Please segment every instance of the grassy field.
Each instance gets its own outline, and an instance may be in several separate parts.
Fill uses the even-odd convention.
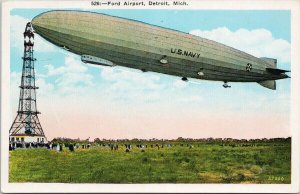
[[[41,149],[18,149],[10,152],[10,167],[9,178],[10,182],[52,182],[75,183],[269,183],[282,184],[291,182],[291,151],[290,142],[279,143],[267,143],[261,146],[251,147],[237,147],[206,144],[193,144],[193,148],[177,145],[170,148],[146,148],[144,153],[136,147],[131,151],[126,154],[124,146],[120,146],[118,150],[111,150],[105,147],[85,149],[76,149],[73,153],[66,149],[59,153],[54,150]]]

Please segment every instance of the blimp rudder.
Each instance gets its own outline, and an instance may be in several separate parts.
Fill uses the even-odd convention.
[[[265,80],[267,81],[256,82],[259,84],[264,87],[269,89],[276,90],[276,81],[274,80]]]

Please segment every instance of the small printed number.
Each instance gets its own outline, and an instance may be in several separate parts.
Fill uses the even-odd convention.
[[[280,176],[268,176],[268,180],[271,181],[284,181],[284,177]]]

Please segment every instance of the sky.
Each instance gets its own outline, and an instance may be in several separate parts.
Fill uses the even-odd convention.
[[[104,138],[108,139],[127,138],[145,138],[172,139],[180,137],[189,138],[260,138],[287,137],[291,135],[290,124],[290,79],[281,80],[277,81],[277,90],[273,91],[260,86],[256,83],[229,83],[232,88],[224,89],[221,82],[207,81],[192,79],[188,82],[184,82],[178,77],[149,72],[144,73],[140,71],[123,67],[105,67],[85,64],[81,62],[80,57],[55,46],[36,35],[34,54],[37,59],[35,65],[37,91],[37,106],[40,113],[39,118],[44,131],[49,141],[55,137],[64,137],[85,139]],[[278,68],[290,70],[290,39],[290,12],[277,10],[245,11],[223,10],[93,10],[93,11],[140,21],[192,34],[220,42],[258,57],[269,57],[278,59]],[[15,118],[18,105],[19,87],[21,78],[23,47],[23,33],[27,22],[37,15],[48,10],[44,9],[13,9],[11,13],[10,22],[11,40],[10,65],[11,87],[10,91],[11,121]]]

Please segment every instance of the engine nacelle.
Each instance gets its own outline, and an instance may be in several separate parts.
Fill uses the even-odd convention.
[[[111,67],[117,65],[113,63],[114,62],[108,61],[108,60],[93,56],[89,55],[82,55],[81,58],[82,62],[86,63],[97,64],[95,65],[111,66]]]

